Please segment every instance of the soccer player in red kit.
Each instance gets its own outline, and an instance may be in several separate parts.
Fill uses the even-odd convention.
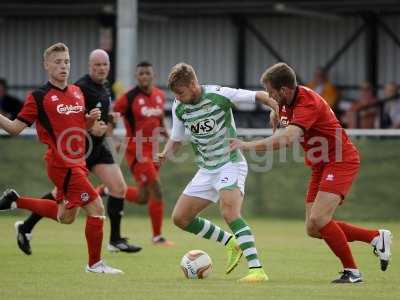
[[[159,149],[153,148],[158,146],[160,135],[165,135],[168,139],[168,134],[164,120],[164,114],[165,96],[164,92],[154,86],[154,71],[152,65],[147,62],[140,62],[136,68],[136,77],[138,85],[121,96],[116,101],[114,105],[114,111],[119,113],[123,116],[126,129],[126,136],[128,140],[128,145],[126,151],[126,159],[132,174],[140,188],[128,187],[125,199],[131,202],[139,204],[147,204],[152,224],[153,236],[152,240],[155,245],[170,246],[174,244],[161,235],[164,204],[159,178],[159,168],[153,160],[153,153],[157,153]]]
[[[56,43],[44,51],[44,67],[48,73],[49,81],[43,86],[29,94],[21,111],[13,122],[0,114],[0,127],[12,135],[18,135],[22,130],[36,122],[36,130],[40,141],[48,146],[45,158],[48,176],[57,188],[57,203],[51,200],[21,197],[12,189],[6,190],[0,200],[0,211],[9,210],[15,208],[26,209],[41,216],[49,218],[64,224],[71,224],[75,219],[78,212],[81,207],[87,214],[85,233],[87,242],[89,259],[86,271],[96,273],[119,274],[123,271],[107,266],[101,259],[101,251],[103,236],[104,208],[101,199],[94,188],[88,180],[85,159],[85,138],[86,130],[92,127],[101,114],[98,108],[93,109],[85,116],[85,100],[82,92],[76,85],[67,85],[70,69],[70,58],[67,46],[61,43]]]
[[[261,77],[261,82],[267,90],[271,97],[277,100],[280,106],[280,123],[285,129],[277,132],[271,137],[257,141],[245,142],[235,138],[231,142],[231,149],[254,150],[275,150],[289,146],[295,141],[299,141],[305,152],[306,164],[312,168],[312,174],[309,182],[306,200],[306,227],[308,235],[314,238],[323,239],[331,250],[340,260],[343,266],[342,276],[331,283],[357,283],[362,282],[362,278],[351,252],[348,242],[359,241],[371,244],[375,254],[380,258],[381,268],[384,272],[389,264],[391,240],[391,231],[383,229],[379,230],[359,227],[346,222],[333,219],[334,212],[343,201],[358,173],[360,164],[359,153],[339,123],[326,101],[313,91],[297,84],[295,71],[285,63],[278,63],[267,69]],[[271,120],[278,120],[278,116],[273,115]],[[277,125],[276,121],[272,124],[275,130]]]

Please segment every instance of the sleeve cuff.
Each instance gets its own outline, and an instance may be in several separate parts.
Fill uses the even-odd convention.
[[[24,123],[29,127],[34,123],[32,123],[22,117],[18,116],[17,117],[16,119]]]

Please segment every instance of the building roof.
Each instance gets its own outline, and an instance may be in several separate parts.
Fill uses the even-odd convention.
[[[163,16],[187,16],[200,15],[207,16],[233,14],[258,15],[275,15],[280,14],[293,15],[297,15],[321,17],[331,15],[337,15],[356,14],[366,12],[373,12],[381,14],[393,14],[400,13],[400,1],[396,0],[351,0],[341,1],[319,0],[297,1],[293,0],[289,1],[247,0],[248,1],[238,0],[138,0],[139,12],[142,14],[149,14]],[[115,14],[115,10],[116,0],[100,0],[96,1],[80,0],[60,0],[56,1],[44,0],[40,0],[36,1],[32,0],[5,0],[0,3],[0,16],[35,15],[84,15]]]

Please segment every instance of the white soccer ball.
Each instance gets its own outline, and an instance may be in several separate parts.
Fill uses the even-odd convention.
[[[181,261],[181,267],[186,278],[191,279],[203,279],[209,276],[212,270],[212,261],[209,255],[205,252],[201,250],[191,250],[184,255]]]

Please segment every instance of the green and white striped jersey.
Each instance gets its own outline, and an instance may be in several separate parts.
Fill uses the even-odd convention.
[[[256,92],[247,90],[216,86],[214,85],[204,85],[202,89],[201,97],[194,104],[185,104],[175,100],[172,110],[173,120],[171,139],[175,141],[183,141],[185,138],[185,130],[189,133],[192,146],[196,156],[196,162],[199,167],[209,170],[215,170],[230,162],[238,162],[245,159],[239,150],[230,152],[228,139],[237,136],[235,123],[233,117],[232,108],[234,104],[241,102],[255,102],[255,96]]]

